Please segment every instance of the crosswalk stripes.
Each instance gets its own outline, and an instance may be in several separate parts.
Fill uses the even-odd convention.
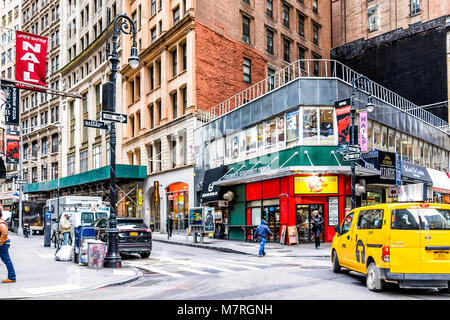
[[[152,258],[151,264],[146,260],[139,260],[127,262],[130,264],[154,273],[154,276],[165,276],[178,278],[191,275],[207,275],[211,274],[237,272],[247,270],[259,270],[269,268],[274,264],[290,264],[294,265],[299,263],[296,258],[288,257],[266,257],[262,258],[250,257],[240,258],[232,260],[224,258],[217,258],[209,259],[208,261],[198,260],[194,261],[185,259],[177,259],[166,256],[156,257]]]

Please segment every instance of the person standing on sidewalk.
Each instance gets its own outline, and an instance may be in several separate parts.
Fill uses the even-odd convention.
[[[9,257],[10,240],[8,237],[8,227],[6,221],[2,217],[2,213],[0,210],[0,258],[7,268],[8,272],[8,278],[2,281],[2,283],[9,283],[16,282],[16,276],[15,272],[10,256]]]
[[[172,214],[171,212],[168,216],[166,224],[167,229],[168,239],[172,236],[173,225],[173,221]]]
[[[324,220],[322,216],[320,215],[318,210],[314,210],[313,212],[312,223],[313,224],[312,229],[314,234],[315,242],[315,247],[316,249],[320,249],[320,239],[321,233],[323,230],[323,226]]]
[[[266,237],[273,236],[273,235],[268,226],[265,220],[262,220],[260,226],[257,227],[255,231],[254,238],[254,239],[259,241],[260,245],[260,247],[258,255],[260,257],[262,257],[266,255],[265,248],[266,241]]]
[[[60,221],[60,231],[64,238],[63,242],[63,246],[68,244],[71,228],[70,218],[69,214],[65,214]]]

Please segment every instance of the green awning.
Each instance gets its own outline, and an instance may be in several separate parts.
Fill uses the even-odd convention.
[[[60,189],[100,181],[109,180],[110,176],[110,166],[106,166],[97,169],[91,170],[71,176],[60,178],[59,183]],[[116,164],[116,179],[145,179],[147,176],[147,170],[146,166],[127,165],[121,164]],[[58,179],[48,181],[29,184],[24,188],[26,193],[40,192],[45,191],[56,190],[58,186]]]

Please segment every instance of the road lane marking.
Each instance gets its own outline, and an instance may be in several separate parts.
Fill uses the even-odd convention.
[[[139,266],[139,267],[147,270],[150,271],[157,273],[174,277],[182,277],[185,275],[170,272],[163,270],[160,269],[153,266],[143,265]]]
[[[178,268],[188,272],[200,274],[204,275],[206,274],[210,274],[210,273],[202,271],[195,269],[194,269],[187,267],[182,266],[178,267]]]

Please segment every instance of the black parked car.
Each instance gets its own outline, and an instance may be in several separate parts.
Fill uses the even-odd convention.
[[[143,223],[143,219],[135,218],[131,218],[117,217],[117,227],[119,230],[119,254],[130,253],[138,253],[143,258],[147,258],[150,256],[152,248],[152,236],[151,229]],[[107,243],[107,235],[106,230],[108,226],[108,218],[102,217],[93,222],[92,225],[96,230],[96,238]]]

